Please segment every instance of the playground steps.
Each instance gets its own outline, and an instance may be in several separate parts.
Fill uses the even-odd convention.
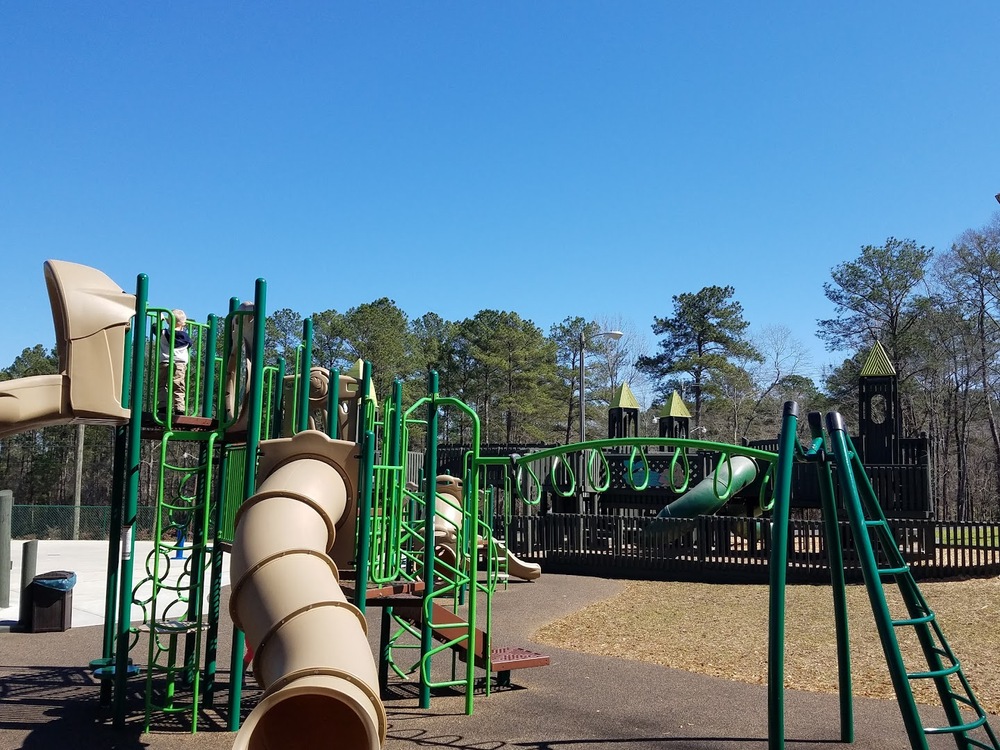
[[[921,593],[894,537],[862,465],[843,427],[840,415],[830,414],[828,420],[844,502],[859,555],[866,586],[891,677],[912,747],[927,748],[927,736],[952,735],[959,748],[982,748],[986,750],[1000,750],[1000,745],[988,721],[988,716],[976,698],[956,656],[947,642],[934,613]],[[912,685],[930,680],[934,685],[948,720],[948,726],[924,727],[916,709]],[[898,629],[914,628],[928,667],[910,672],[904,663],[896,634]],[[892,615],[886,597],[885,586],[891,581],[897,585],[906,610],[905,616]]]
[[[473,653],[474,663],[480,668],[496,673],[498,684],[502,686],[509,686],[511,670],[546,666],[550,664],[549,656],[518,647],[493,647],[490,651],[489,660],[485,658],[485,632],[476,627]],[[441,642],[451,642],[454,638],[455,626],[466,625],[465,620],[459,615],[435,603],[432,607],[432,632],[435,639]],[[422,625],[423,613],[421,596],[404,595],[382,598],[379,604],[386,606],[392,606],[394,614],[417,626]],[[467,660],[468,650],[467,644],[463,642],[453,646],[462,661]]]

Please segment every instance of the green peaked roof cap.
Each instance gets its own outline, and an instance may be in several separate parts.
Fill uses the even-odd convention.
[[[676,391],[673,391],[666,405],[661,410],[659,416],[664,417],[677,417],[690,418],[691,414]]]
[[[622,383],[622,385],[615,391],[610,404],[610,408],[621,408],[638,409],[641,407],[626,383]]]
[[[859,377],[891,377],[897,374],[884,349],[880,342],[876,341],[863,366],[860,373]]]

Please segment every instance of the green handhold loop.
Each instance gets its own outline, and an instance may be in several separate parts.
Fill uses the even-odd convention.
[[[686,492],[689,486],[690,480],[690,463],[686,451],[676,446],[669,467],[669,477],[670,489],[675,493],[680,494]],[[683,475],[683,480],[679,485],[675,483],[674,478],[678,464],[680,461]]]
[[[775,502],[774,489],[773,484],[775,465],[773,462],[769,462],[762,481],[759,493],[758,504],[761,510],[765,512],[771,510]],[[769,485],[771,492],[769,492]]]
[[[629,458],[626,464],[625,481],[632,489],[639,491],[644,490],[649,486],[650,474],[650,468],[648,458],[640,446],[632,446]],[[643,474],[641,482],[637,483],[634,478],[633,473],[634,462],[637,454],[641,458]]]
[[[530,463],[518,464],[518,471],[514,483],[514,488],[519,499],[530,505],[535,505],[540,503],[542,491],[541,485],[535,472],[531,467]],[[522,489],[521,475],[521,470],[526,470],[529,476],[531,484],[534,490],[534,494],[529,498]]]
[[[569,497],[574,495],[577,483],[574,470],[567,458],[566,454],[560,454],[557,461],[553,462],[550,472],[550,477],[551,483],[556,493],[562,497]],[[568,474],[570,482],[567,488],[560,487],[556,476],[557,469],[562,465]]]
[[[731,495],[733,490],[734,478],[731,461],[731,455],[727,452],[721,452],[716,465],[716,469],[713,473],[713,491],[718,499],[721,501],[727,501]],[[725,465],[727,470],[727,481],[722,493],[719,490],[719,469],[721,465]]]
[[[587,475],[590,486],[596,492],[604,492],[609,489],[611,478],[610,467],[603,451],[597,450],[591,450],[587,464]],[[599,474],[595,476],[594,468],[598,458],[600,459],[600,465],[598,469]],[[597,478],[602,472],[604,478],[604,482],[598,485]]]

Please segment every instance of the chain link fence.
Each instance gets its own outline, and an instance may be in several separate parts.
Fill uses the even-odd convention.
[[[111,521],[111,508],[107,506],[82,506],[78,508],[70,505],[15,505],[12,510],[11,533],[13,539],[86,540],[108,540]],[[152,539],[155,519],[155,509],[148,506],[138,508],[136,527],[137,539]],[[74,538],[74,528],[78,524],[78,535]],[[78,510],[79,516],[78,523],[75,516]]]

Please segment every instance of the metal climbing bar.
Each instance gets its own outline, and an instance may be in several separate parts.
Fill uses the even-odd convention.
[[[974,694],[932,611],[920,592],[887,522],[859,458],[846,431],[842,416],[835,412],[827,415],[827,428],[836,462],[842,497],[852,530],[869,599],[888,667],[911,747],[920,750],[928,748],[927,735],[952,734],[959,750],[976,747],[991,750],[1000,750],[1000,746],[985,713]],[[925,727],[920,719],[910,682],[929,679],[934,682],[948,722],[946,727]],[[927,663],[927,670],[907,671],[895,631],[901,627],[913,627]],[[897,584],[907,611],[907,617],[893,618],[883,588],[888,579]],[[983,739],[969,736],[974,730],[982,730]],[[962,713],[963,707],[974,716],[968,719]]]

